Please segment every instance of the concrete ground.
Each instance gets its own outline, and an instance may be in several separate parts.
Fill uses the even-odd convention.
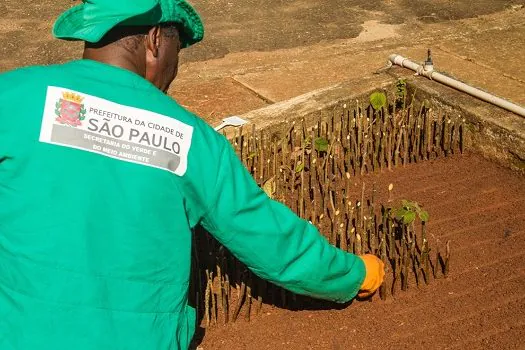
[[[425,60],[427,47],[432,49],[436,69],[525,106],[525,10],[523,1],[453,1],[429,0],[414,2],[403,0],[333,0],[320,2],[312,0],[285,1],[279,0],[244,0],[234,2],[230,0],[192,0],[205,22],[206,32],[204,41],[183,51],[179,76],[169,93],[190,110],[214,124],[226,115],[239,114],[350,79],[357,80],[371,76],[385,65],[390,54],[397,53],[418,61]],[[81,44],[53,40],[50,31],[53,21],[62,10],[75,4],[68,0],[44,0],[37,2],[26,0],[4,0],[0,6],[0,72],[28,64],[51,64],[77,58],[81,52]]]

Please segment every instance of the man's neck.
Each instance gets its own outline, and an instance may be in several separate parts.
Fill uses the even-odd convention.
[[[83,55],[83,59],[87,59],[91,60],[96,61],[128,70],[139,75],[143,77],[145,76],[145,65],[138,63],[136,59],[130,54],[126,51],[122,52],[122,49],[110,48],[85,48]]]

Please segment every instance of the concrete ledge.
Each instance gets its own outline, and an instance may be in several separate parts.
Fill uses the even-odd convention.
[[[422,77],[415,77],[404,69],[395,67],[386,72],[363,79],[349,81],[310,92],[282,102],[277,103],[240,115],[250,123],[243,130],[252,130],[254,125],[256,131],[264,130],[272,134],[272,138],[281,138],[288,128],[289,123],[300,120],[304,118],[307,126],[312,126],[320,115],[329,115],[336,109],[342,109],[343,103],[355,107],[356,100],[364,101],[363,106],[368,105],[368,97],[372,91],[384,90],[390,95],[394,88],[394,83],[399,79],[405,79],[409,93],[416,92],[416,100],[428,100],[434,105],[452,115],[459,115],[466,120],[465,144],[466,148],[475,151],[490,160],[525,174],[525,119],[519,116],[448,87]],[[225,132],[228,137],[233,137],[239,131],[231,128]]]
[[[352,80],[310,92],[285,101],[280,102],[255,110],[251,111],[240,116],[241,118],[246,119],[249,123],[246,127],[251,129],[254,124],[256,130],[267,130],[277,135],[285,129],[284,125],[304,118],[308,124],[313,124],[315,117],[324,112],[328,113],[338,106],[341,106],[346,103],[350,105],[359,99],[366,98],[368,104],[368,97],[371,92],[391,86],[394,81],[392,77],[387,74],[378,74],[367,78],[356,80]],[[235,135],[235,130],[227,130],[227,137]]]
[[[422,77],[411,76],[407,81],[408,89],[416,92],[416,99],[427,99],[433,104],[452,114],[453,113],[461,115],[466,121],[467,130],[466,135],[466,145],[467,149],[473,150],[486,158],[524,174],[525,174],[525,118],[483,101],[449,87]],[[401,77],[398,72],[394,72],[393,76]]]

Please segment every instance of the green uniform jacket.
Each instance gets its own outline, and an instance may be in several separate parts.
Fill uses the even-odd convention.
[[[187,349],[195,328],[195,310],[187,305],[193,227],[200,223],[256,274],[294,292],[339,302],[349,301],[355,296],[365,276],[363,260],[330,246],[316,229],[283,205],[270,199],[257,185],[235,154],[227,140],[204,122],[184,109],[141,77],[125,70],[88,60],[80,60],[61,65],[25,68],[0,75],[0,350],[49,349],[57,350],[108,349]]]

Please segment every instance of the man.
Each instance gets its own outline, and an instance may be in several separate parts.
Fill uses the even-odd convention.
[[[192,228],[200,224],[257,274],[294,292],[339,302],[349,302],[359,291],[364,298],[373,294],[382,282],[384,271],[380,260],[370,255],[358,257],[330,246],[314,227],[265,195],[233,152],[227,140],[164,94],[177,73],[179,50],[203,39],[203,28],[200,18],[191,6],[183,0],[90,0],[65,12],[55,23],[54,33],[57,38],[86,41],[83,59],[64,64],[45,67],[28,67],[0,75],[0,350],[21,349],[186,349],[194,333],[196,312],[187,305]]]

